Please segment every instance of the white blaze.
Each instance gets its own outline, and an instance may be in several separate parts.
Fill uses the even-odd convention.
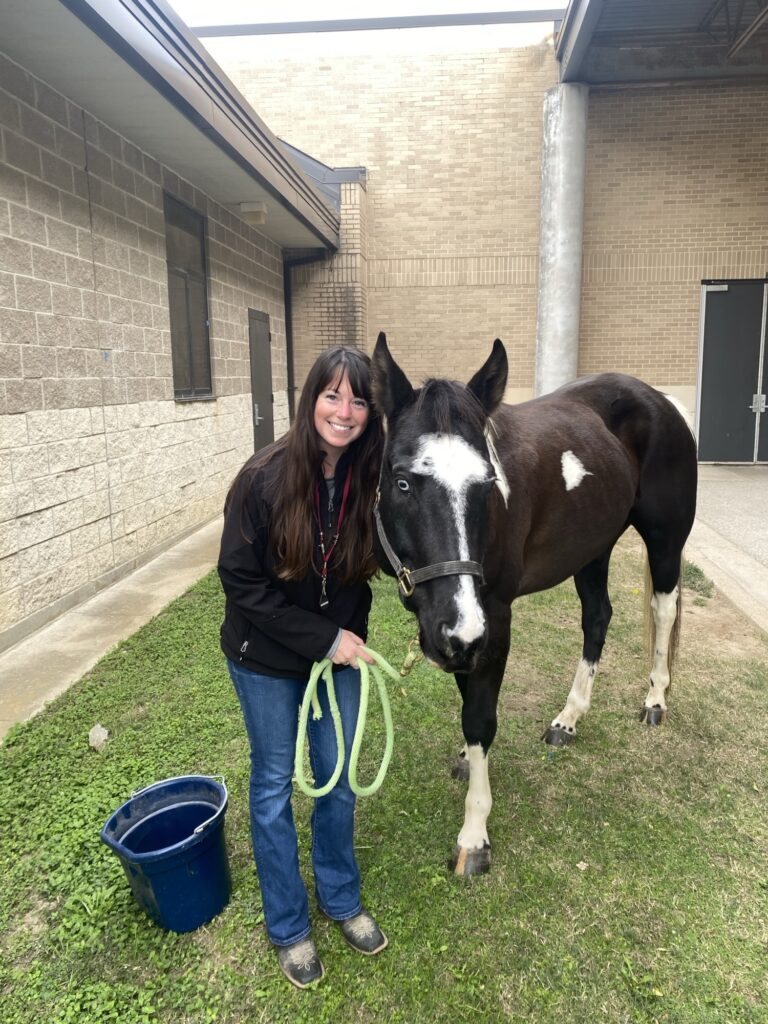
[[[591,472],[587,471],[576,455],[570,449],[562,454],[561,459],[562,474],[565,482],[566,490],[569,491],[579,486],[584,477],[588,475],[593,475]]]
[[[488,466],[483,457],[462,438],[455,435],[429,434],[421,437],[416,455],[411,467],[412,473],[430,477],[446,490],[456,527],[458,543],[458,560],[470,560],[465,520],[467,492],[470,484],[488,479]],[[477,599],[471,576],[467,574],[458,575],[459,586],[455,597],[458,614],[456,625],[447,634],[470,644],[484,633],[485,617],[482,607]]]

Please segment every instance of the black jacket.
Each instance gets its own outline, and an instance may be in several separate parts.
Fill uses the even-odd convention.
[[[336,639],[339,627],[350,630],[365,639],[372,594],[367,582],[342,586],[330,569],[327,582],[328,607],[320,608],[321,579],[319,573],[312,571],[304,579],[296,581],[281,580],[277,575],[269,533],[271,514],[270,496],[283,469],[284,453],[280,451],[256,473],[243,503],[241,494],[236,494],[226,509],[218,568],[219,575],[226,598],[225,618],[221,628],[221,647],[228,657],[255,672],[278,677],[303,678],[308,676],[313,662],[324,658]],[[342,455],[336,469],[334,510],[329,512],[328,493],[324,482],[320,481],[320,505],[326,537],[331,533],[327,528],[329,513],[335,527],[348,460]]]

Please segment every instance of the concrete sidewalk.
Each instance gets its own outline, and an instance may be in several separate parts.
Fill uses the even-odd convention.
[[[746,466],[699,466],[699,483],[696,521],[686,548],[686,558],[697,564],[723,594],[727,597],[756,625],[768,634],[768,465]]]
[[[216,563],[222,527],[221,516],[213,520],[149,562],[0,655],[0,739],[13,724],[31,717],[85,674],[110,649],[137,630],[212,568]]]
[[[138,570],[0,655],[0,738],[13,723],[27,719],[84,675],[111,647],[134,632],[215,565],[222,522],[217,518]],[[686,553],[734,604],[765,632],[768,628],[768,466],[701,466],[697,518]]]

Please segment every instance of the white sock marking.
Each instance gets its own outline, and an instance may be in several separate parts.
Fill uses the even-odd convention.
[[[419,447],[411,467],[413,473],[431,477],[447,491],[455,522],[458,542],[458,560],[470,560],[465,522],[467,490],[470,484],[489,479],[489,467],[483,457],[462,438],[456,435],[428,434],[420,439]],[[477,598],[474,577],[464,574],[458,576],[458,585],[455,597],[458,616],[455,626],[448,631],[448,635],[468,644],[481,637],[485,629],[485,614]]]
[[[571,733],[575,732],[576,723],[590,709],[593,684],[597,668],[597,663],[589,662],[582,658],[579,662],[565,706],[558,716],[551,723],[552,728],[561,728]]]
[[[469,763],[470,773],[468,790],[465,800],[465,819],[458,837],[458,845],[470,850],[481,849],[488,843],[487,821],[492,805],[492,799],[488,773],[488,758],[479,743],[466,747]]]
[[[587,471],[582,463],[579,459],[570,449],[562,453],[561,460],[562,474],[565,482],[566,490],[570,491],[578,486],[586,475],[594,475],[589,471]]]
[[[679,589],[677,585],[671,593],[654,592],[651,602],[655,628],[655,640],[654,661],[650,676],[650,687],[645,702],[646,707],[660,706],[666,709],[665,693],[670,683],[669,660],[668,655],[670,638],[677,615],[677,601]]]

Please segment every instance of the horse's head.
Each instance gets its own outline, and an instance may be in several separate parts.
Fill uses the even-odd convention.
[[[426,656],[449,672],[471,672],[487,639],[487,621],[481,597],[482,567],[488,536],[490,494],[503,474],[490,439],[488,419],[503,398],[509,365],[503,344],[496,339],[490,357],[466,386],[447,380],[428,380],[421,389],[414,389],[389,352],[384,334],[380,333],[373,356],[373,398],[387,425],[378,510],[380,523],[378,557],[383,568],[399,577],[402,602],[419,617],[421,646]]]

